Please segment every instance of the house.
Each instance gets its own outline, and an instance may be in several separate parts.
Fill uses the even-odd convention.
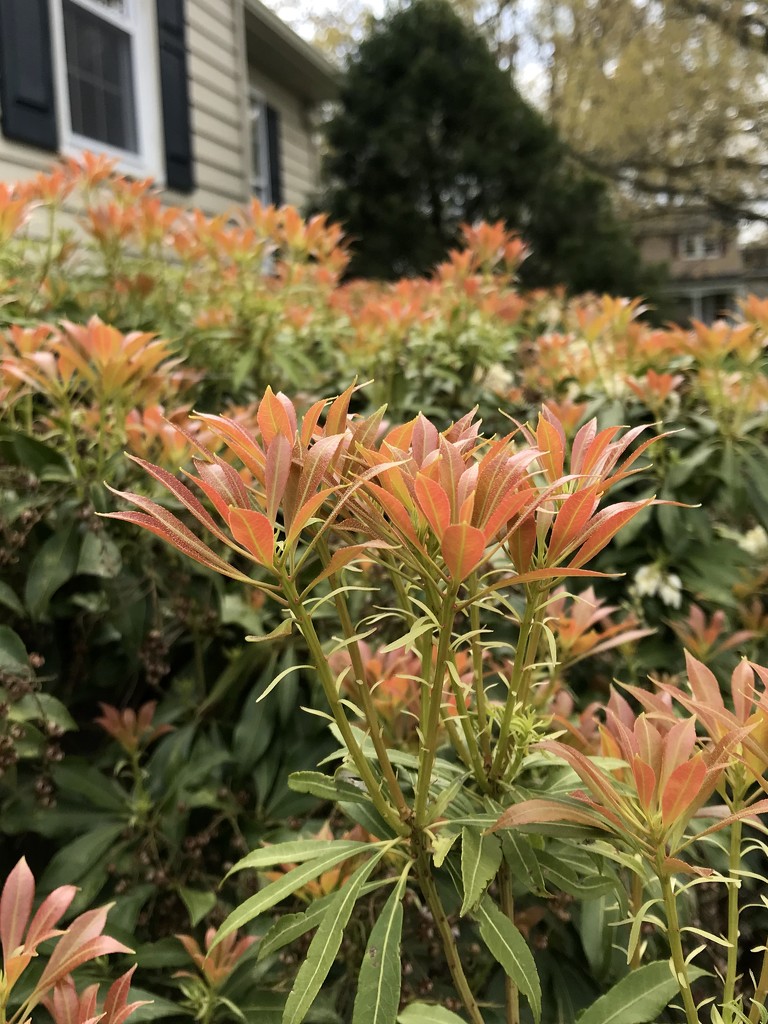
[[[169,191],[169,201],[216,213],[256,195],[264,201],[304,206],[318,187],[319,157],[312,117],[318,106],[336,95],[335,72],[325,59],[257,0],[0,0],[0,181],[17,181],[50,167],[56,154],[75,156],[87,149],[117,157],[121,171],[137,178],[152,177]]]
[[[655,214],[635,226],[635,235],[643,262],[650,264],[667,264],[669,279],[666,291],[675,320],[685,324],[691,316],[706,323],[735,311],[738,299],[751,292],[768,296],[768,263],[762,250],[743,246],[740,240],[738,224],[717,219],[704,208],[680,208]]]

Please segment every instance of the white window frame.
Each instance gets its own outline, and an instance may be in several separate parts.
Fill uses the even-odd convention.
[[[692,261],[699,260],[708,260],[720,258],[722,254],[722,246],[720,240],[712,234],[700,233],[694,233],[681,236],[681,255],[684,260]],[[707,251],[707,242],[712,243],[712,251]]]
[[[264,95],[256,86],[251,84],[248,91],[248,121],[249,133],[253,132],[253,111],[255,106],[259,106],[262,114],[259,118],[259,136],[260,168],[254,167],[253,154],[253,139],[249,134],[249,181],[251,193],[260,195],[262,204],[267,205],[272,202],[271,189],[271,175],[269,145],[267,126],[267,103]]]
[[[119,171],[134,177],[152,177],[160,185],[164,184],[164,162],[162,136],[158,38],[155,13],[155,0],[122,0],[126,12],[112,11],[98,0],[70,0],[77,5],[105,22],[116,26],[131,35],[131,67],[138,150],[134,153],[76,133],[72,129],[66,56],[62,0],[49,0],[50,5],[60,153],[76,158],[86,151],[99,152],[116,159]]]

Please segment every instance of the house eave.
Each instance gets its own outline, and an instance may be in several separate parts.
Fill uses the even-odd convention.
[[[313,47],[294,32],[258,0],[244,0],[246,37],[248,51],[258,54],[258,68],[294,92],[298,92],[302,99],[312,104],[334,99],[339,94],[338,73],[328,61]]]

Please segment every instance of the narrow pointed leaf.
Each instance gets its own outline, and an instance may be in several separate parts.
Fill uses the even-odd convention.
[[[281,916],[275,922],[259,943],[257,960],[261,960],[285,947],[319,925],[336,893],[335,892],[313,900],[305,911]],[[365,883],[360,892],[360,898],[388,883],[386,879]]]
[[[6,961],[10,958],[16,949],[22,945],[25,931],[30,917],[35,891],[34,877],[23,856],[7,877],[0,899],[0,939]]]
[[[440,1005],[415,1002],[405,1007],[403,1011],[397,1017],[398,1024],[465,1024],[464,1018]]]
[[[299,839],[266,846],[248,854],[237,862],[229,871],[226,877],[243,870],[256,870],[286,863],[296,864],[325,856],[330,853],[345,853],[347,857],[370,849],[370,843],[348,840]]]
[[[384,847],[372,855],[368,861],[356,870],[331,901],[306,954],[286,1003],[282,1020],[284,1024],[301,1024],[315,999],[335,959],[342,941],[344,928],[348,922],[363,885],[386,851]]]
[[[231,913],[220,927],[210,948],[212,949],[228,935],[247,924],[262,913],[279,903],[309,882],[352,856],[354,852],[345,847],[343,850],[330,851],[319,857],[313,857],[307,864],[301,864],[270,884],[248,899]],[[357,844],[367,845],[370,850],[370,844]]]
[[[507,808],[489,830],[493,832],[503,829],[520,827],[525,825],[558,822],[568,822],[608,830],[608,824],[596,813],[588,808],[553,800],[533,798]]]
[[[269,519],[263,513],[244,508],[230,508],[228,516],[229,526],[236,541],[241,545],[262,565],[272,569],[275,547],[273,527]]]
[[[402,967],[400,957],[403,916],[402,901],[407,875],[404,874],[386,902],[370,934],[360,970],[356,997],[353,1011],[352,1024],[395,1024],[400,999]]]
[[[462,916],[478,905],[491,880],[495,877],[501,863],[502,855],[501,843],[493,833],[484,834],[479,828],[466,826],[462,830],[461,863],[463,898],[460,912]]]
[[[451,516],[451,507],[448,495],[439,483],[420,473],[416,477],[414,487],[415,493],[420,507],[432,530],[441,541],[444,533],[450,524]]]
[[[656,1021],[663,1010],[678,993],[678,986],[667,961],[657,961],[635,969],[589,1007],[579,1019],[579,1024],[649,1024]],[[704,974],[700,969],[689,966],[688,971],[692,980]]]
[[[707,767],[702,757],[698,756],[681,764],[673,771],[664,789],[661,799],[662,819],[665,826],[671,826],[697,800],[707,775]]]
[[[512,921],[486,895],[473,915],[479,923],[481,937],[492,954],[528,1001],[537,1024],[541,1019],[541,986],[533,956],[524,938]]]
[[[466,523],[462,523],[457,525],[449,526],[445,531],[442,538],[441,551],[446,565],[453,579],[458,582],[464,581],[483,559],[485,550],[485,536],[483,531]]]

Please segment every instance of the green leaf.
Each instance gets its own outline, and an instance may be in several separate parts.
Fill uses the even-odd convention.
[[[335,897],[335,892],[313,900],[305,911],[297,913],[284,915],[278,918],[265,934],[258,944],[257,959],[261,960],[299,938],[308,931],[318,926],[331,900]],[[379,879],[365,884],[360,892],[360,898],[388,884],[392,879]]]
[[[345,854],[345,858],[370,849],[371,843],[349,840],[321,840],[312,838],[291,841],[267,846],[251,852],[239,861],[231,868],[226,877],[241,870],[263,868],[288,863],[298,864],[331,853]]]
[[[11,437],[14,450],[19,464],[32,472],[35,476],[40,477],[47,468],[66,472],[67,478],[72,479],[67,462],[63,455],[53,447],[33,437],[20,433],[16,433]]]
[[[22,618],[25,613],[23,605],[11,587],[7,583],[0,581],[0,604],[7,608]]]
[[[85,534],[79,556],[76,572],[77,575],[90,575],[105,579],[115,579],[119,574],[122,567],[122,560],[119,549],[116,544],[103,533],[89,532]]]
[[[524,938],[511,920],[486,895],[474,915],[479,924],[481,937],[492,954],[529,1002],[536,1022],[541,1020],[541,987],[534,958]]]
[[[475,907],[480,901],[489,883],[495,876],[501,863],[502,855],[501,843],[496,835],[483,833],[480,829],[466,825],[462,830],[461,867],[463,890],[463,900],[460,912],[462,916]]]
[[[677,982],[673,976],[668,961],[657,961],[633,970],[590,1006],[579,1019],[579,1024],[647,1024],[654,1021],[679,990]],[[688,966],[689,978],[693,980],[707,972]]]
[[[248,899],[231,913],[220,927],[212,943],[212,949],[224,938],[292,894],[310,881],[339,864],[348,859],[363,848],[369,849],[378,844],[352,843],[345,841],[333,844],[336,849],[321,856],[312,858],[307,864],[301,864],[270,884]],[[354,845],[358,849],[350,850],[350,845]],[[339,851],[338,846],[344,847]]]
[[[109,823],[96,828],[60,848],[49,863],[40,881],[41,891],[50,891],[63,884],[76,884],[94,868],[102,858],[111,852],[124,827],[124,823]]]
[[[352,783],[343,779],[337,779],[320,772],[310,771],[293,772],[288,779],[288,785],[290,789],[297,792],[310,794],[324,800],[335,802],[341,801],[367,803],[370,799],[364,790]]]
[[[613,959],[614,947],[619,935],[617,924],[621,918],[620,908],[615,893],[609,893],[592,900],[584,900],[581,906],[580,923],[580,933],[583,948],[593,974],[599,978],[604,978],[608,973]]]
[[[53,767],[53,780],[58,790],[71,798],[73,794],[83,798],[89,809],[96,808],[113,812],[118,814],[127,812],[127,797],[125,792],[93,766],[67,758],[65,762]]]
[[[402,966],[400,956],[403,915],[402,900],[410,864],[385,904],[370,934],[361,966],[353,1012],[352,1024],[395,1024],[400,999]]]
[[[159,996],[151,992],[131,986],[130,997],[131,1001],[146,1001],[145,1005],[138,1007],[131,1015],[131,1019],[134,1024],[173,1017],[178,1019],[179,1011],[177,1003]]]
[[[6,672],[10,674],[27,676],[31,674],[27,651],[20,637],[9,627],[0,624],[0,671]]]
[[[37,552],[30,565],[27,577],[25,591],[25,603],[32,618],[38,620],[46,613],[50,601],[57,590],[75,574],[78,560],[78,536],[73,523],[48,538]]]
[[[261,635],[248,635],[244,638],[247,642],[256,643],[270,642],[276,639],[290,636],[293,630],[294,623],[292,619],[284,619],[277,627],[267,634]]]
[[[190,889],[185,887],[180,887],[178,891],[181,898],[189,914],[190,924],[194,927],[213,909],[217,901],[215,893]]]
[[[546,884],[537,858],[533,848],[524,834],[515,830],[508,830],[503,833],[501,838],[503,855],[509,867],[513,880],[527,891],[532,891],[540,895],[546,895]]]
[[[461,1017],[441,1006],[419,1002],[414,1002],[405,1007],[396,1019],[401,1024],[466,1024]]]
[[[11,707],[8,715],[9,719],[19,721],[44,721],[56,725],[63,731],[72,731],[77,730],[77,725],[62,702],[49,694],[43,693],[28,693]]]
[[[312,669],[313,666],[305,664],[300,665],[291,665],[279,673],[268,685],[257,698],[257,703],[262,701],[278,686],[282,679],[294,672],[304,669]]]
[[[283,1016],[283,1024],[301,1024],[320,990],[340,948],[344,928],[348,922],[363,885],[386,851],[386,847],[378,850],[359,868],[334,896],[310,945],[305,959],[300,968],[286,1003]]]

